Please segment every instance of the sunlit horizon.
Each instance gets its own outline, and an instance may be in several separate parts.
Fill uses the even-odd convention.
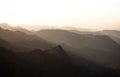
[[[120,0],[0,0],[0,23],[6,23],[10,24],[14,26],[18,25],[22,26],[27,25],[33,25],[38,26],[36,25],[55,26],[66,26],[66,25],[78,27],[82,28],[99,29],[115,29],[120,30]]]

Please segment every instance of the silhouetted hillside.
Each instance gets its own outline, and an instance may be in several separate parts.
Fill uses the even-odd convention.
[[[107,35],[119,44],[120,44],[120,31],[110,30],[105,30],[98,33],[101,33],[105,35]]]
[[[105,35],[101,35],[96,33],[96,35],[94,34],[78,34],[71,32],[63,30],[42,30],[36,33],[39,37],[40,37],[45,39],[51,42],[58,43],[56,44],[61,44],[66,50],[71,51],[71,54],[74,54],[74,57],[79,56],[81,56],[95,62],[99,64],[106,65],[108,66],[115,63],[116,65],[116,63],[120,63],[120,56],[119,58],[120,52],[119,53],[120,49],[120,48],[119,44],[118,44],[110,38],[109,37]],[[68,53],[70,53],[69,51]]]
[[[52,47],[52,44],[43,39],[40,38],[34,35],[28,35],[22,32],[17,31],[13,32],[14,31],[5,30],[0,28],[0,38],[1,38],[7,41],[15,46],[17,46],[21,47],[19,46],[31,49],[37,49],[35,48],[46,50],[44,49],[48,49]]]
[[[5,23],[0,23],[0,28],[1,28],[9,30],[13,30],[13,27],[9,26],[9,24]]]
[[[16,67],[17,69],[16,64],[16,57],[14,53],[10,50],[6,49],[8,48],[0,47],[0,77],[4,77],[13,76],[13,72],[14,74]]]
[[[78,34],[64,30],[42,30],[38,32],[35,33],[35,35],[29,35],[23,32],[17,31],[11,31],[3,29],[0,28],[0,77],[11,77],[9,76],[16,77],[118,77],[120,76],[119,72],[120,73],[119,69],[118,69],[109,68],[111,64],[113,67],[117,67],[113,65],[119,65],[120,61],[119,53],[120,49],[120,48],[119,44],[118,44],[107,36],[105,35],[98,35],[90,34],[86,33]]]
[[[75,66],[77,65],[73,63],[71,59],[73,57],[68,56],[64,50],[61,46],[57,46],[57,47],[52,48],[48,50],[44,51],[37,49],[30,52],[21,52],[13,53],[12,51],[2,47],[0,47],[0,76],[3,77],[11,77],[9,76],[16,77],[27,77],[25,76],[34,77],[117,77],[119,74],[115,71],[111,69],[102,67],[102,66],[97,65],[83,58],[81,58],[80,62],[82,63],[78,66]]]
[[[56,77],[67,77],[65,76],[74,77],[76,75],[75,72],[75,68],[73,68],[73,64],[71,62],[69,58],[65,52],[62,48],[63,47],[57,46],[59,47],[52,48],[48,50],[44,51],[37,49],[39,50],[35,50],[30,52],[20,52],[14,53],[14,52],[3,47],[0,47],[0,69],[1,67],[0,72],[0,77],[7,77],[12,76],[19,77],[23,76],[36,77],[50,77],[50,76],[54,77],[58,76]],[[59,54],[60,53],[62,54]]]
[[[7,30],[16,31],[18,31],[23,32],[27,34],[31,34],[31,31],[29,31],[23,28],[16,26],[18,27],[13,27],[6,23],[0,23],[0,28]]]
[[[63,30],[42,30],[36,33],[37,36],[38,34],[38,36],[47,40],[55,43],[62,44],[62,43],[68,45],[72,46],[73,47],[78,49],[83,48],[91,48],[100,50],[111,51],[118,51],[120,49],[118,44],[111,39],[107,36],[103,35],[99,35],[85,34],[75,34],[75,33]]]
[[[76,30],[68,30],[68,31],[79,34],[97,34],[95,32],[87,30],[86,31]]]
[[[2,47],[11,48],[11,44],[8,42],[2,39],[0,39],[0,47]]]

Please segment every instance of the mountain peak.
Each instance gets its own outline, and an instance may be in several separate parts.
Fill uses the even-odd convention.
[[[66,54],[64,50],[61,45],[59,45],[57,46],[52,48],[46,51],[49,53],[54,54],[60,54],[58,55]]]
[[[52,49],[57,50],[63,50],[62,46],[60,45],[57,46]]]

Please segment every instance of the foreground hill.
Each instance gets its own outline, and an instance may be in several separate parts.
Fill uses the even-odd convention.
[[[34,50],[29,52],[19,52],[15,53],[11,50],[9,50],[3,47],[0,47],[0,77],[11,77],[9,76],[16,77],[27,77],[25,76],[34,77],[118,77],[119,75],[118,71],[117,71],[97,65],[83,58],[81,58],[80,62],[82,63],[78,66],[75,66],[77,65],[73,63],[71,59],[72,57],[67,55],[63,48],[60,46],[56,46],[58,47],[55,47],[45,51],[43,51],[39,49]]]

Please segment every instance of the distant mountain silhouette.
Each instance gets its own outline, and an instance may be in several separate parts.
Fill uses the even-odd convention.
[[[37,49],[35,48],[46,50],[44,49],[48,49],[52,47],[52,44],[43,39],[40,38],[34,35],[28,35],[23,32],[17,31],[13,31],[5,30],[0,28],[0,38],[5,40],[12,44],[12,45],[20,47],[24,47],[30,49]]]
[[[40,31],[39,31],[35,34],[38,35],[40,37],[52,42],[60,44],[63,44],[61,43],[68,45],[72,46],[72,47],[80,49],[81,48],[90,48],[102,50],[109,51],[118,51],[118,49],[120,49],[118,44],[107,36],[105,35],[100,35],[84,34],[78,34],[64,30],[42,30]]]
[[[9,30],[13,30],[13,26],[12,28],[9,24],[5,23],[0,23],[0,28],[1,28]]]
[[[18,31],[23,32],[27,34],[31,34],[31,31],[29,31],[21,27],[17,26],[18,27],[13,27],[6,23],[0,23],[0,28],[7,30],[14,31]]]
[[[79,34],[96,34],[95,31],[91,31],[87,30],[86,31],[82,30],[84,31],[80,30],[76,30],[72,29],[74,30],[68,30],[68,31]]]
[[[107,35],[115,41],[120,44],[120,31],[110,30],[106,30],[98,32],[106,35]]]
[[[31,33],[33,32],[29,31],[28,30],[18,26],[16,27],[14,27],[13,31],[18,31],[23,32],[29,35],[33,34]]]

